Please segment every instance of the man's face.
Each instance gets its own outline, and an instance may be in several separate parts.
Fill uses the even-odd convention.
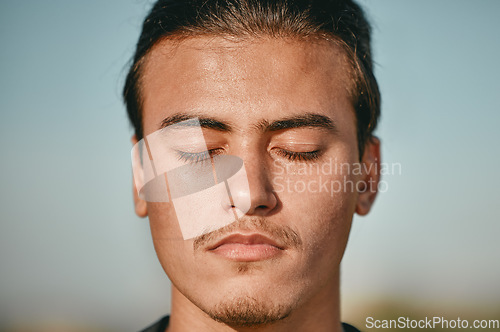
[[[240,220],[211,234],[188,240],[183,239],[173,204],[147,202],[147,208],[155,248],[161,264],[179,293],[214,318],[230,323],[252,320],[256,323],[279,319],[288,315],[297,307],[331,294],[338,285],[339,266],[346,244],[353,215],[359,203],[359,192],[350,189],[349,181],[355,184],[361,177],[341,169],[341,165],[359,162],[356,135],[356,120],[350,96],[351,82],[346,58],[340,49],[325,41],[308,42],[282,39],[254,39],[235,42],[216,37],[196,37],[177,42],[163,41],[154,47],[146,61],[141,82],[144,136],[159,130],[164,119],[179,115],[197,117],[208,123],[225,125],[202,125],[203,135],[208,149],[214,154],[236,155],[243,160],[250,190],[234,193],[234,205],[227,209],[239,209],[238,200],[250,202],[250,208]],[[146,204],[138,200],[139,209]]]

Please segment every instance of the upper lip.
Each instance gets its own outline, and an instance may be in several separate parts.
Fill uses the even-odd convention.
[[[247,234],[239,233],[234,233],[224,237],[218,241],[213,244],[208,246],[206,250],[213,250],[225,244],[235,243],[238,244],[244,244],[248,245],[257,244],[266,244],[274,246],[280,249],[284,249],[284,247],[271,238],[262,234],[256,233]]]

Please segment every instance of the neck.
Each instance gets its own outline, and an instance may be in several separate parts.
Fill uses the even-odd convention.
[[[172,285],[172,301],[170,323],[167,332],[206,331],[257,331],[270,332],[297,331],[342,332],[340,318],[339,273],[336,273],[334,278],[308,300],[293,310],[289,316],[282,320],[271,324],[258,327],[232,327],[220,322],[215,321],[183,295],[176,287]]]

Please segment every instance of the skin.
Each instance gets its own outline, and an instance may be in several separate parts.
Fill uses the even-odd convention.
[[[332,160],[336,163],[359,163],[356,133],[356,120],[349,91],[352,85],[346,58],[337,46],[325,40],[303,41],[291,39],[256,38],[236,41],[210,36],[201,36],[174,42],[165,40],[155,45],[147,58],[142,77],[143,121],[145,136],[159,129],[164,119],[175,114],[193,115],[216,119],[231,126],[230,132],[204,128],[203,132],[207,146],[218,154],[230,154],[243,158],[249,182],[249,192],[236,194],[235,201],[248,195],[251,203],[250,209],[242,219],[245,231],[268,230],[264,225],[271,225],[273,229],[287,228],[298,236],[300,243],[290,244],[271,259],[249,262],[235,262],[194,247],[194,240],[183,240],[173,207],[170,203],[145,202],[135,195],[136,212],[140,216],[148,216],[156,252],[163,267],[172,282],[172,304],[171,321],[168,331],[241,331],[258,329],[264,331],[341,331],[339,307],[339,267],[347,241],[353,214],[367,215],[376,195],[376,188],[363,192],[352,190],[333,192],[303,192],[283,190],[282,186],[287,183],[322,181],[358,181],[377,184],[378,174],[368,168],[361,174],[318,174],[314,172],[300,173],[304,165],[322,165]],[[336,129],[309,126],[268,131],[262,125],[305,114],[316,114],[330,118]],[[259,324],[249,327],[237,321],[219,322],[213,319],[217,314],[223,317],[229,308],[258,314],[267,313],[276,321]],[[379,163],[379,141],[373,140],[367,144],[362,160],[367,166]],[[316,160],[290,160],[286,151],[299,152],[320,151]]]

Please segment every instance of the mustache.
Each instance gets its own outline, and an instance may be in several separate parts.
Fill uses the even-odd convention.
[[[255,231],[271,238],[281,246],[287,248],[294,247],[298,247],[302,245],[302,240],[298,233],[294,231],[291,227],[284,225],[280,225],[267,221],[263,218],[243,218],[245,219],[240,219],[226,226],[214,231],[201,235],[194,240],[193,245],[195,251],[207,246],[236,231]]]

